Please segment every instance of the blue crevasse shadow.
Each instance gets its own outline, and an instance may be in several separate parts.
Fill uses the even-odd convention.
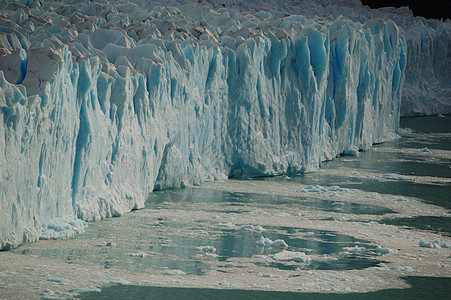
[[[20,57],[21,63],[20,70],[21,72],[16,84],[22,84],[25,78],[27,73],[28,61],[28,57],[27,52],[23,49],[21,49],[20,52]]]

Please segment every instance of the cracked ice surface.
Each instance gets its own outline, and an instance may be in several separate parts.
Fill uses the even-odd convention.
[[[330,8],[312,3],[293,7],[285,1],[259,3],[260,12],[252,12],[247,2],[236,2],[233,8],[222,7],[217,1],[197,3],[172,1],[164,6],[152,1],[100,1],[75,4],[71,1],[10,2],[2,0],[0,35],[1,50],[0,63],[0,248],[6,249],[38,239],[43,231],[42,224],[75,216],[86,221],[118,216],[131,210],[142,208],[147,195],[155,188],[179,187],[235,176],[273,175],[318,169],[320,162],[342,153],[353,153],[396,136],[407,51],[404,35],[392,20],[367,20],[364,13],[359,21],[344,17],[323,17]],[[55,230],[50,237],[66,236],[65,231]],[[60,227],[78,231],[81,227],[70,228],[70,222]]]

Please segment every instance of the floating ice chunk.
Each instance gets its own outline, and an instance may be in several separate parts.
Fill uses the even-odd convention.
[[[261,236],[260,240],[256,242],[257,245],[264,246],[268,246],[272,244],[274,242],[268,238],[266,238],[262,236]]]
[[[401,196],[396,198],[395,197],[394,201],[403,202],[409,201],[407,199]]]
[[[432,183],[441,184],[450,184],[451,182],[451,180],[435,180],[431,182],[434,182]]]
[[[334,283],[329,281],[329,279],[325,278],[322,279],[323,282],[320,283],[319,286],[324,287],[334,287],[337,285]]]
[[[348,189],[346,188],[342,188],[338,186],[332,186],[328,189],[330,189],[330,191],[339,192],[348,192]]]
[[[211,258],[215,258],[219,256],[218,255],[214,253],[205,252],[207,253],[203,253],[203,255]]]
[[[354,253],[363,252],[367,249],[364,247],[360,247],[357,245],[356,245],[352,247],[344,247],[342,248],[344,251]]]
[[[327,275],[326,273],[327,277],[335,279],[339,279],[341,281],[350,281],[350,280],[354,281],[361,280],[361,278],[352,278],[352,279],[347,276],[346,276],[342,274],[334,274],[328,273]]]
[[[288,246],[285,241],[281,239],[279,239],[275,240],[272,244],[271,242],[270,247],[277,248],[287,248]]]
[[[385,271],[390,270],[386,267],[382,267],[374,266],[373,267],[369,267],[368,269],[380,271]]]
[[[428,248],[436,248],[434,247],[435,245],[430,242],[427,242],[422,240],[419,242],[419,246],[421,247]]]
[[[186,275],[186,273],[180,270],[176,269],[172,270],[168,270],[163,273],[165,275]]]
[[[409,178],[409,177],[402,175],[394,173],[387,173],[379,176],[384,179],[395,180],[408,180]]]
[[[118,277],[119,278],[107,278],[109,279],[102,281],[107,284],[124,285],[128,285],[132,284],[128,281],[122,278]]]
[[[377,252],[383,254],[387,254],[398,253],[398,250],[396,249],[387,248],[379,246],[377,246],[376,251]]]
[[[147,253],[143,252],[139,252],[135,253],[129,253],[129,256],[136,257],[145,258],[147,255]]]
[[[16,275],[20,275],[19,273],[10,271],[3,271],[5,272],[0,272],[0,277],[2,277],[14,275],[14,276]]]
[[[393,270],[405,272],[412,272],[414,271],[413,268],[412,268],[408,266],[393,266],[388,269]]]
[[[45,290],[41,292],[41,296],[42,295],[46,296],[45,295],[51,296],[55,294],[55,292],[49,289],[45,289]]]
[[[230,227],[228,228],[232,227],[235,227],[235,224],[228,222],[224,222],[226,223],[217,223],[214,225],[221,227]]]
[[[424,153],[428,154],[433,152],[431,151],[430,151],[426,146],[425,148],[419,149],[418,152]]]
[[[260,225],[255,225],[257,226],[251,225],[243,225],[241,229],[243,230],[250,231],[264,231],[267,229],[265,229]]]
[[[314,186],[310,185],[305,188],[301,189],[301,191],[309,193],[320,193],[327,192],[327,190],[321,186],[317,185],[318,186]]]
[[[72,236],[76,234],[82,233],[87,225],[86,222],[75,217],[60,217],[45,221],[42,226],[42,231],[40,239],[44,240],[53,239],[64,238]]]
[[[215,252],[216,252],[216,248],[215,250],[214,246],[210,253],[208,250],[202,251],[204,250],[199,249],[200,247],[197,248],[197,250],[202,253],[200,253],[196,254],[196,257],[202,258],[206,257],[213,258],[217,258],[218,256]]]
[[[72,283],[72,281],[64,278],[47,278],[47,281],[56,283],[61,285],[68,284]]]
[[[146,225],[151,226],[163,226],[163,224],[158,221],[154,221],[154,222],[149,223]]]
[[[344,196],[339,193],[333,192],[328,195],[327,196],[327,197],[332,198]]]
[[[225,267],[231,268],[232,267],[237,267],[237,264],[236,264],[232,262],[227,262],[225,265]]]
[[[354,146],[347,150],[342,153],[342,155],[347,156],[358,156],[360,155],[359,150],[358,148]]]
[[[270,286],[266,285],[262,285],[254,284],[253,283],[248,286],[252,288],[263,289],[270,289]]]
[[[380,236],[391,237],[393,237],[393,235],[385,232],[380,232]]]
[[[197,247],[196,250],[203,252],[211,253],[215,253],[216,252],[216,248],[212,246],[199,246],[201,247]]]
[[[258,226],[254,226],[254,230],[257,231],[261,231],[259,232],[264,231],[265,231],[267,230],[260,225],[256,225]]]
[[[233,287],[235,286],[231,283],[223,281],[221,281],[216,284],[223,287]]]
[[[100,244],[96,246],[103,247],[116,247],[116,243],[111,241],[106,242],[104,241]]]
[[[73,288],[69,290],[70,292],[79,293],[88,293],[97,292],[101,292],[101,289],[100,289],[96,287],[85,287],[83,288]]]
[[[258,245],[263,246],[267,246],[275,248],[287,248],[288,246],[284,240],[280,239],[273,241],[268,238],[261,236],[260,240],[255,243]]]
[[[285,212],[277,212],[273,213],[273,216],[280,217],[286,217],[290,216],[290,214]]]
[[[412,134],[414,131],[412,129],[405,127],[407,128],[400,128],[402,127],[398,128],[398,133],[401,134]]]
[[[365,198],[370,199],[380,199],[380,198],[379,194],[375,193],[371,193],[371,194],[365,196]]]
[[[274,259],[278,261],[285,261],[304,262],[310,262],[311,260],[311,258],[303,252],[295,252],[284,250],[284,251],[277,253],[273,256]]]
[[[279,275],[275,275],[267,273],[265,273],[261,275],[263,276],[261,277],[268,278],[281,278],[281,276]]]
[[[429,242],[427,242],[422,240],[419,242],[419,246],[421,247],[428,248],[450,248],[450,247],[449,243],[441,243],[440,241],[436,240]]]

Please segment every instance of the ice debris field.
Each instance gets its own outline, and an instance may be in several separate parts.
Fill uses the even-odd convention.
[[[407,8],[372,10],[356,1],[342,1],[332,4],[321,1],[165,1],[12,1],[0,0],[0,177],[0,249],[7,250],[36,240],[71,236],[84,230],[85,222],[115,216],[144,207],[145,200],[152,190],[185,186],[234,177],[246,177],[301,173],[317,169],[322,161],[344,154],[355,155],[377,143],[395,138],[400,114],[450,113],[449,35],[451,23],[413,17]]]

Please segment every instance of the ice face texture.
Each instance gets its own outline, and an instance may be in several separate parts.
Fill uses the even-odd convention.
[[[83,222],[120,215],[131,210],[142,208],[149,193],[156,188],[180,187],[235,176],[265,176],[314,170],[321,162],[341,154],[357,154],[358,150],[394,137],[398,124],[401,96],[407,60],[407,43],[399,27],[390,19],[365,19],[364,14],[356,13],[360,20],[334,15],[334,7],[308,2],[298,7],[286,1],[233,2],[233,9],[220,1],[202,2],[171,1],[163,6],[153,1],[37,2],[0,0],[2,9],[0,20],[0,249],[8,249],[37,239],[66,236],[83,230]],[[342,12],[349,12],[354,2],[347,3]],[[255,6],[262,10],[253,14]]]
[[[412,13],[407,7],[397,8],[387,8],[372,10],[367,7],[361,7],[357,1],[342,1],[327,10],[334,18],[343,15],[355,21],[364,22],[371,19],[391,20],[396,23],[400,31],[405,37],[408,51],[407,56],[405,83],[402,96],[401,107],[401,116],[409,116],[451,114],[451,20],[442,21],[418,17],[414,18]]]
[[[406,83],[403,93],[401,111],[404,116],[427,115],[451,114],[451,21],[443,22],[432,20],[417,19],[413,22],[409,23],[406,40],[408,45],[408,59],[406,73]]]

